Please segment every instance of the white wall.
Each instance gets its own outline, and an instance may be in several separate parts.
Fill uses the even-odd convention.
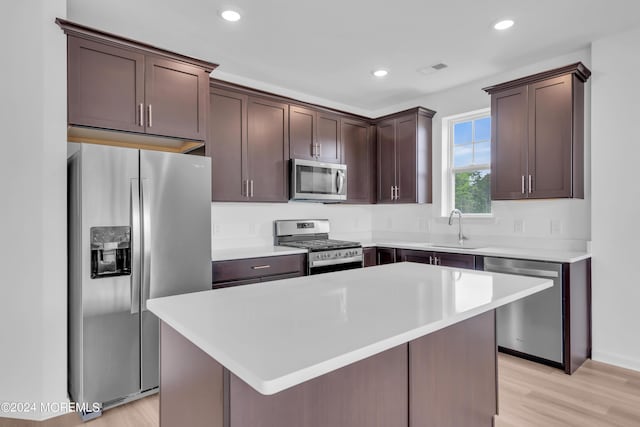
[[[640,154],[636,125],[640,116],[640,91],[635,79],[635,73],[640,67],[640,29],[606,38],[593,43],[592,50],[593,80],[592,89],[593,113],[592,128],[592,220],[593,328],[593,359],[640,370],[640,340],[639,336],[640,318],[640,234],[637,227],[640,210],[640,188],[638,184],[638,161]]]
[[[331,223],[331,237],[362,241],[371,239],[371,208],[367,205],[328,205],[317,203],[294,202],[276,204],[258,203],[212,203],[212,243],[214,251],[228,248],[266,246],[273,244],[273,221],[279,219],[329,219]]]
[[[3,242],[0,248],[0,322],[2,329],[0,340],[0,402],[61,402],[67,400],[66,385],[66,80],[66,38],[54,22],[55,17],[65,17],[67,0],[31,0],[27,1],[4,2],[0,8],[6,18],[2,26],[3,54],[0,113],[2,124],[2,153],[0,157],[0,225]],[[0,417],[39,419],[52,415],[38,412],[33,413],[11,414],[0,413]]]

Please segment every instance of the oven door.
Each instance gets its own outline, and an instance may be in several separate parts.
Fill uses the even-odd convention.
[[[328,202],[346,200],[347,196],[347,165],[327,163],[297,159],[292,159],[291,164],[291,200],[308,200]]]

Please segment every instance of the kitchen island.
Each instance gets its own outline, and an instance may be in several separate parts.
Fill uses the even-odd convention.
[[[496,308],[553,286],[550,280],[408,263],[389,265],[309,276],[261,284],[174,296],[149,301],[147,307],[161,319],[161,361],[160,416],[162,426],[278,427],[491,426],[497,409],[497,389],[495,319]]]

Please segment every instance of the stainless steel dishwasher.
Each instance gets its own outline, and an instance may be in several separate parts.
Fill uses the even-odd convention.
[[[562,264],[557,263],[499,258],[484,257],[484,271],[553,279],[553,287],[497,309],[496,316],[498,346],[527,356],[531,356],[564,365],[563,342]]]

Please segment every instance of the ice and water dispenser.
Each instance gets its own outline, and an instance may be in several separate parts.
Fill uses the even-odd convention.
[[[98,278],[125,275],[131,275],[131,231],[129,226],[112,226],[108,227],[93,227],[90,229],[91,249],[91,278]]]

